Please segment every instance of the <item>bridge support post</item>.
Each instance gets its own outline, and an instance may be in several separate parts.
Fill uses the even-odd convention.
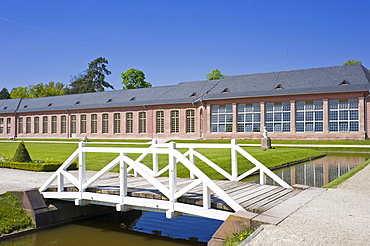
[[[153,171],[153,175],[156,177],[158,174],[158,155],[157,153],[153,153],[152,156]],[[158,140],[154,139],[153,138],[152,143],[153,148],[156,148],[156,144],[158,143]]]
[[[231,139],[231,162],[232,176],[232,180],[235,181],[236,181],[238,174],[238,167],[237,156],[237,152],[235,147],[237,144],[236,139]]]
[[[194,155],[194,149],[195,148],[191,147],[189,149],[189,158],[190,162],[194,165],[196,165]],[[190,177],[191,179],[195,179],[195,177],[194,173],[190,171]]]
[[[79,188],[78,186],[79,192],[79,199],[76,199],[75,201],[75,205],[79,206],[83,206],[87,204],[87,201],[82,200],[82,195],[84,191],[82,187],[86,180],[86,165],[85,154],[83,151],[83,147],[85,147],[85,143],[83,142],[79,142],[79,157],[78,155],[79,161],[79,168],[78,173],[79,171]]]
[[[169,142],[169,196],[170,206],[168,211],[166,211],[166,217],[169,218],[174,218],[175,214],[174,204],[176,200],[175,198],[175,194],[177,190],[177,173],[176,162],[176,158],[174,155],[174,149],[176,148],[176,144],[175,142],[171,142],[170,144]]]

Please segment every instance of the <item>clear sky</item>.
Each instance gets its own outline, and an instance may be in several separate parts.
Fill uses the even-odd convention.
[[[69,84],[71,77],[87,69],[88,63],[99,57],[104,57],[109,61],[108,68],[113,73],[105,79],[117,89],[122,89],[120,74],[131,68],[141,69],[152,86],[171,85],[186,81],[205,80],[205,74],[217,68],[227,75],[232,75],[323,67],[340,65],[348,59],[362,60],[364,66],[370,68],[370,0],[293,0],[289,1],[211,0],[141,0],[130,1],[118,0],[77,0],[73,1],[27,0],[0,0],[0,88],[5,87],[10,91],[13,87],[33,85],[53,81]]]

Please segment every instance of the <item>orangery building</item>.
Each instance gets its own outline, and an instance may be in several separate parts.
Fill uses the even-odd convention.
[[[212,80],[185,82],[170,86],[100,92],[28,99],[12,99],[0,100],[0,138],[72,138],[163,139],[254,139],[261,138],[265,127],[271,139],[365,139],[370,128],[369,109],[370,72],[361,65],[330,67],[266,73],[228,76],[220,80]]]

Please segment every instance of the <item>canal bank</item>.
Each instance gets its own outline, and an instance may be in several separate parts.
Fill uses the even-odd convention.
[[[370,184],[370,164],[362,170],[335,188],[329,189],[322,194],[316,197],[276,226],[274,225],[265,225],[262,231],[257,235],[247,244],[241,245],[308,245],[370,245]]]

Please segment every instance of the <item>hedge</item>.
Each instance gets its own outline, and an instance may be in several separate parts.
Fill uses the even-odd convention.
[[[17,169],[33,171],[55,171],[59,168],[62,163],[61,162],[57,162],[37,163],[26,163],[7,161],[0,161],[0,168],[6,168]],[[76,163],[72,163],[69,167],[68,169],[71,170],[75,170],[77,169],[77,165]]]

